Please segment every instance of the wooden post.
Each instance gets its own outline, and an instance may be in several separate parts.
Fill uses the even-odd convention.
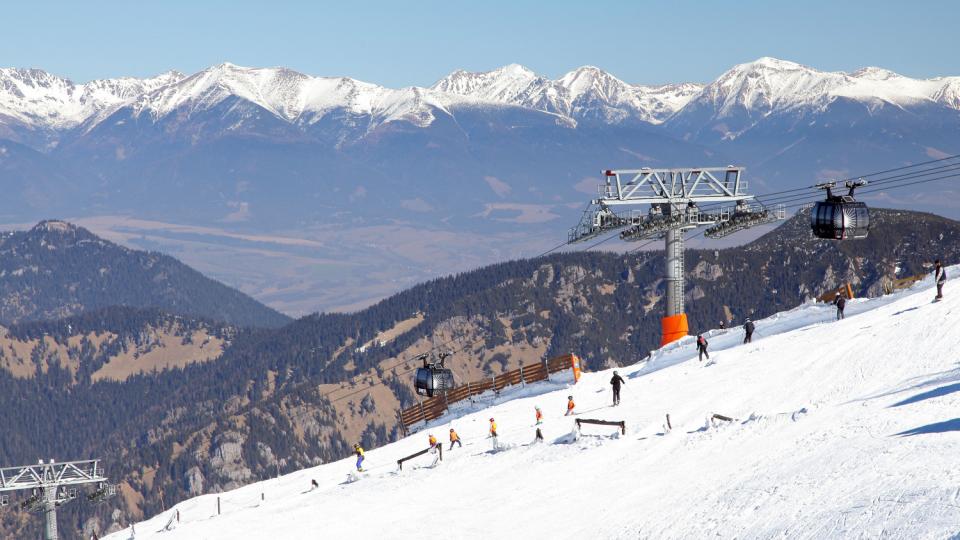
[[[179,509],[177,509],[176,514],[176,518],[178,525],[180,522],[180,513]]]
[[[521,387],[525,387],[525,384],[523,370],[523,366],[521,365],[519,369],[520,377]]]
[[[670,419],[670,416],[667,412],[666,417],[667,428],[672,431],[672,427]]]
[[[712,418],[724,421],[731,422],[733,421],[733,418],[725,416],[726,415],[716,414],[716,413],[712,415]]]
[[[265,496],[263,492],[261,492],[261,501],[264,501],[265,500]]]
[[[470,381],[468,381],[466,382],[467,390],[467,395],[468,399],[471,398],[472,398],[472,393],[470,385]]]
[[[419,405],[420,413],[424,421],[426,421],[426,416],[424,412],[422,401],[423,400],[418,400]]]
[[[219,495],[217,498],[217,514],[218,516],[221,515],[221,501]]]
[[[493,386],[493,390],[496,395],[498,392],[496,386],[496,379],[495,375],[492,375]]]

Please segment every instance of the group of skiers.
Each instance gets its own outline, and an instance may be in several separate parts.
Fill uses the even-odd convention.
[[[937,291],[934,301],[940,301],[943,297],[942,291],[946,278],[946,273],[939,259],[935,261],[934,279]],[[625,384],[625,380],[614,370],[610,383],[612,390],[613,406],[618,406],[620,402],[621,387]],[[698,334],[696,340],[699,361],[703,361],[704,355],[709,361],[708,342],[702,334]],[[743,324],[744,334],[743,344],[751,343],[756,324],[748,316]],[[836,320],[843,319],[846,302],[846,298],[842,293],[836,295],[832,303],[837,307]],[[535,422],[536,430],[535,441],[544,440],[539,426],[543,424],[543,414],[539,406],[535,406]],[[364,450],[358,442],[354,447],[354,452],[357,458],[356,466],[357,472],[363,472]],[[488,435],[493,441],[494,448],[498,448],[498,440],[497,425],[495,419],[490,417]],[[462,448],[462,442],[455,429],[451,428],[449,432],[450,451],[456,445]],[[568,398],[565,416],[575,415],[575,401],[571,394]],[[437,450],[441,444],[434,435],[429,434],[428,441],[431,450]],[[726,329],[726,323],[721,319],[719,329]]]

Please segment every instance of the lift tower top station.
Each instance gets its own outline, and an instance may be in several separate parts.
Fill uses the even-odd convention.
[[[730,166],[697,168],[610,170],[602,171],[606,182],[599,186],[599,198],[591,201],[577,226],[570,230],[568,243],[582,242],[620,229],[620,238],[628,242],[661,237],[665,239],[666,261],[666,306],[662,324],[661,346],[687,335],[688,325],[684,307],[684,233],[704,225],[706,238],[720,238],[741,230],[783,219],[785,215],[783,205],[771,210],[754,202],[754,196],[748,193],[746,181],[741,179],[743,167]],[[707,204],[716,210],[703,211],[700,206]],[[650,205],[645,213],[642,205]]]

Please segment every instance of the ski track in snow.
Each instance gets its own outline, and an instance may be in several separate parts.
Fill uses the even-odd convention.
[[[960,285],[947,281],[944,301],[932,304],[932,280],[928,278],[911,289],[880,298],[849,301],[846,320],[834,322],[834,306],[806,304],[757,322],[754,343],[741,346],[742,329],[714,330],[706,334],[718,362],[707,370],[699,365],[692,336],[663,348],[644,363],[618,369],[626,378],[620,407],[609,407],[611,370],[586,374],[576,386],[558,381],[505,391],[489,408],[467,407],[402,440],[367,452],[369,471],[358,482],[345,482],[354,465],[351,457],[220,494],[223,515],[216,516],[216,493],[191,499],[136,526],[136,538],[189,539],[285,538],[421,538],[429,534],[465,538],[948,538],[960,530],[960,474],[954,465],[960,445],[960,353],[955,349],[960,323],[952,313],[960,304]],[[444,461],[431,469],[428,454],[396,470],[396,459],[425,448],[428,430],[444,441],[451,424],[462,435],[464,447],[444,452]],[[582,417],[627,421],[626,437],[612,427],[585,426],[580,438],[572,437],[573,419],[563,417],[567,394],[574,395]],[[498,421],[502,450],[494,453],[485,435],[491,415]],[[534,404],[543,408],[545,443],[534,444]],[[183,522],[162,531],[177,509]],[[106,537],[115,540],[131,538],[130,528]],[[733,417],[731,422],[708,420],[711,412]],[[666,413],[670,413],[673,429],[664,433]],[[947,275],[960,276],[960,267],[951,267]],[[315,478],[321,487],[306,493]]]

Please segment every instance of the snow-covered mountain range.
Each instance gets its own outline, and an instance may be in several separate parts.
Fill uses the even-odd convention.
[[[149,79],[111,79],[78,84],[39,70],[0,69],[0,221],[10,224],[36,222],[50,217],[132,219],[242,234],[255,230],[308,241],[319,260],[365,267],[342,274],[320,271],[298,253],[283,253],[292,266],[306,265],[319,276],[304,295],[299,270],[291,271],[285,301],[315,302],[312,295],[341,290],[345,296],[310,304],[322,308],[352,306],[434,276],[547,249],[578,219],[578,211],[596,191],[599,169],[740,164],[747,167],[751,189],[758,194],[811,185],[816,180],[847,177],[960,153],[960,76],[917,80],[874,67],[849,73],[825,72],[783,60],[763,58],[734,67],[709,84],[636,85],[594,67],[580,67],[554,80],[515,64],[480,74],[457,70],[429,87],[390,88],[345,77],[317,77],[282,68],[247,68],[224,63],[188,76],[172,71]],[[249,254],[229,239],[215,249],[201,249],[184,260],[269,303],[278,289],[275,264],[251,281]],[[945,182],[870,196],[886,205],[960,216],[960,191]],[[158,245],[124,225],[123,234],[140,241],[133,246],[154,250]],[[190,243],[168,236],[161,245],[177,253]],[[385,251],[397,258],[389,274],[380,272]],[[239,258],[224,265],[222,248]]]
[[[413,87],[393,89],[344,77],[314,77],[284,68],[246,68],[227,63],[214,66],[189,76],[173,71],[148,79],[125,78],[97,80],[82,84],[36,69],[0,69],[0,123],[8,139],[16,128],[62,132],[81,126],[87,131],[123,107],[155,120],[173,115],[188,116],[211,109],[231,98],[244,100],[291,124],[313,125],[335,110],[372,118],[369,128],[401,119],[423,126],[433,121],[431,110],[445,111],[461,105],[515,106],[554,114],[573,122],[584,121],[614,124],[637,121],[656,125],[706,111],[713,121],[744,113],[759,118],[779,112],[820,111],[841,97],[856,100],[873,107],[888,105],[905,108],[930,103],[960,111],[960,76],[921,80],[908,78],[880,68],[870,67],[850,73],[821,71],[792,62],[768,58],[761,59],[734,67],[709,84],[685,83],[651,86],[627,83],[598,68],[584,65],[554,80],[515,64],[486,72],[455,71],[428,88]]]

